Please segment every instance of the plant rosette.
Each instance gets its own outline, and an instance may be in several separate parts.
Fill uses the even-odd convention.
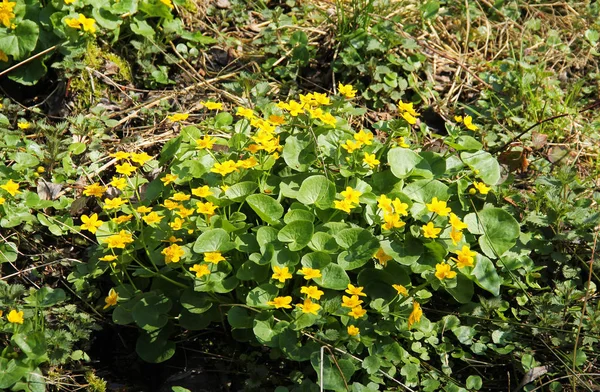
[[[84,194],[96,198],[104,211],[82,219],[82,228],[98,238],[93,259],[68,277],[77,286],[108,273],[114,285],[99,303],[118,324],[136,324],[141,330],[136,352],[147,361],[160,362],[172,357],[176,346],[170,338],[176,329],[201,330],[226,315],[233,337],[278,349],[288,360],[310,361],[317,373],[308,376],[331,390],[343,390],[345,382],[386,384],[385,375],[401,378],[407,386],[447,383],[441,372],[427,372],[420,364],[437,355],[447,366],[449,354],[461,351],[460,346],[452,348],[439,340],[445,330],[476,332],[454,316],[441,317],[437,311],[449,304],[469,304],[486,294],[498,297],[502,284],[511,285],[512,276],[494,265],[515,245],[521,229],[513,216],[495,204],[494,187],[500,180],[500,167],[492,156],[482,149],[470,130],[449,136],[445,142],[453,148],[443,154],[422,150],[406,138],[419,115],[412,104],[400,102],[398,119],[375,124],[381,137],[349,120],[356,109],[345,96],[311,93],[287,102],[270,103],[254,109],[239,107],[231,114],[212,104],[217,113],[199,126],[184,126],[179,136],[168,141],[157,158],[124,152],[115,153],[117,174],[107,186],[96,184],[87,187]],[[322,364],[319,351],[323,345],[337,350]],[[163,173],[149,182],[144,174],[158,166]],[[106,186],[117,187],[122,194],[109,198]]]

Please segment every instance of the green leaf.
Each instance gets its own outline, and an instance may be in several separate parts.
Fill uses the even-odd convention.
[[[148,24],[145,20],[136,19],[136,22],[130,24],[131,31],[138,35],[151,39],[153,39],[155,33],[154,28]]]
[[[266,303],[273,298],[277,296],[278,292],[277,287],[271,284],[262,284],[249,292],[246,297],[246,304],[253,307],[266,308],[271,307]]]
[[[5,358],[0,357],[0,369],[3,369],[0,372],[0,390],[6,390],[12,387],[15,383],[22,379],[27,373],[31,371],[30,366],[26,365],[21,361],[18,361],[13,359],[9,361]]]
[[[373,374],[377,373],[381,365],[381,362],[378,356],[374,355],[370,355],[363,360],[362,366],[367,372],[367,373],[372,375]]]
[[[468,230],[474,234],[484,234],[479,237],[479,244],[484,254],[491,258],[495,258],[500,257],[514,246],[520,234],[520,226],[514,217],[507,212],[499,208],[485,208],[476,214],[472,213],[465,216],[464,222],[468,225]]]
[[[360,228],[349,228],[341,231],[335,235],[336,241],[341,248],[346,250],[339,254],[337,261],[340,266],[347,270],[352,270],[361,267],[370,260],[379,248],[379,242],[370,231]]]
[[[468,377],[466,381],[466,385],[467,389],[476,390],[477,390],[481,389],[482,385],[482,380],[480,376],[474,375],[472,375]]]
[[[324,176],[320,175],[316,175],[308,178],[303,181],[298,192],[297,200],[306,205],[312,205],[312,204],[321,209],[326,209],[331,207],[335,198],[336,189],[334,184]]]
[[[182,38],[191,41],[204,45],[208,45],[213,44],[217,42],[214,38],[206,36],[199,32],[195,32],[183,31],[181,35]]]
[[[406,236],[405,241],[397,241],[391,242],[386,240],[381,242],[380,244],[385,253],[392,257],[397,262],[404,265],[410,265],[416,262],[420,258],[424,251],[422,242],[411,236]]]
[[[275,324],[274,317],[265,313],[257,315],[254,321],[253,330],[258,342],[269,347],[278,347],[278,335],[288,327],[289,323],[285,321],[276,322]]]
[[[240,182],[233,185],[228,188],[225,192],[225,196],[231,200],[236,202],[240,202],[245,201],[246,197],[254,193],[257,188],[258,190],[258,184],[255,182],[245,181],[247,182]]]
[[[18,346],[21,351],[30,359],[35,360],[36,363],[41,363],[46,357],[46,349],[47,351],[46,341],[43,332],[39,331],[37,332],[21,333],[17,333],[12,336],[11,341]]]
[[[403,193],[414,201],[418,201],[422,203],[430,203],[433,197],[436,197],[441,200],[448,200],[448,187],[441,182],[436,180],[423,179],[412,182],[402,189]]]
[[[166,296],[150,294],[144,297],[133,307],[132,316],[137,325],[141,328],[147,331],[154,331],[163,327],[167,324],[168,320],[167,312],[171,309],[171,301]]]
[[[498,275],[496,269],[491,260],[484,256],[477,254],[475,261],[476,264],[471,274],[475,277],[475,282],[482,288],[490,292],[495,296],[498,296],[502,280]]]
[[[321,356],[319,350],[312,353],[310,360],[313,368],[317,374],[319,384],[322,385],[325,390],[346,391],[346,383],[350,380],[356,369],[350,360],[340,358],[336,358],[335,362],[330,358],[331,354],[326,351],[323,357],[323,361],[321,364]],[[321,380],[321,373],[323,377]]]
[[[136,351],[138,354],[144,361],[152,363],[161,363],[171,358],[175,352],[175,343],[167,339],[166,333],[150,333],[144,332],[138,338],[136,344]]]
[[[0,50],[11,56],[16,60],[20,60],[26,57],[35,49],[39,34],[39,28],[37,24],[30,20],[23,20],[19,22],[14,30],[3,29],[0,33]]]
[[[321,270],[322,277],[313,279],[315,283],[324,288],[336,290],[345,290],[350,282],[350,280],[345,270],[340,266],[334,263],[330,263],[323,268]]]
[[[398,147],[399,148],[392,148],[388,153],[387,157],[393,174],[400,179],[404,179],[413,175],[421,177],[430,178],[434,176],[428,162],[412,150]]]
[[[328,233],[322,232],[315,232],[311,240],[308,245],[311,250],[316,251],[320,251],[328,253],[335,253],[339,247],[334,237]]]
[[[308,170],[310,166],[316,159],[314,152],[314,144],[311,139],[307,136],[300,138],[296,136],[290,136],[285,140],[285,144],[282,152],[282,156],[289,167],[300,172],[304,172]]]
[[[275,199],[266,195],[262,194],[255,194],[247,197],[246,201],[248,204],[256,213],[262,220],[272,225],[276,225],[279,224],[279,219],[283,216],[284,210],[282,205]]]
[[[180,302],[183,308],[189,312],[193,314],[203,314],[211,308],[213,304],[210,298],[205,294],[197,292],[191,289],[186,289],[183,293],[180,298]]]
[[[255,313],[250,314],[248,310],[243,308],[239,306],[231,307],[227,314],[227,318],[229,325],[233,328],[253,328],[253,322]]]
[[[312,239],[314,228],[312,222],[301,220],[290,222],[279,231],[277,236],[278,240],[285,243],[288,243],[288,246],[291,251],[298,251],[304,248]]]
[[[118,16],[113,14],[104,8],[100,8],[94,7],[92,10],[92,15],[98,25],[105,29],[110,30],[114,30],[118,29],[121,24],[123,23],[122,19]]]
[[[461,159],[473,170],[478,170],[478,175],[487,185],[496,185],[500,181],[501,175],[500,166],[498,162],[490,153],[483,151],[471,152],[464,152],[460,154]]]
[[[464,135],[457,138],[455,143],[447,141],[445,143],[449,146],[459,151],[481,151],[483,145],[473,137]]]
[[[463,275],[459,273],[457,276],[457,283],[455,287],[451,288],[445,286],[445,290],[452,295],[454,299],[460,303],[464,304],[469,303],[474,293],[474,289],[473,282]]]
[[[18,254],[18,249],[16,243],[12,242],[7,241],[7,242],[0,244],[0,263],[9,262],[13,262],[17,260]]]
[[[216,228],[202,233],[196,240],[193,246],[193,251],[197,253],[216,252],[216,251],[223,252],[229,251],[235,247],[234,243],[230,241],[229,234],[224,229]]]

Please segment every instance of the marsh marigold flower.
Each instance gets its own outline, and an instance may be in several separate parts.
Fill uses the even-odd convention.
[[[357,90],[355,90],[353,86],[350,84],[345,85],[339,82],[338,86],[338,90],[339,94],[344,96],[346,98],[353,98],[356,96]]]
[[[211,110],[221,110],[223,109],[223,105],[224,104],[215,102],[209,101],[201,101],[200,104],[202,104],[206,109]]]
[[[392,260],[393,258],[385,253],[385,251],[381,248],[379,248],[375,254],[374,257],[378,260],[379,264],[380,264],[385,267],[386,266],[388,261]]]
[[[103,221],[98,219],[98,215],[99,214],[95,213],[90,216],[84,215],[81,216],[81,220],[83,224],[81,225],[81,229],[86,230],[93,234],[95,234],[98,228],[104,223]]]
[[[185,113],[176,113],[174,114],[167,117],[167,118],[173,122],[178,122],[187,120],[187,119],[189,116],[189,114]]]
[[[348,314],[348,315],[353,317],[356,319],[358,319],[362,317],[366,314],[367,311],[364,309],[360,305],[353,308],[352,309]]]
[[[375,154],[370,154],[366,152],[364,154],[363,162],[368,165],[371,169],[375,167],[380,164],[380,161],[376,158]]]
[[[278,309],[280,308],[284,308],[289,309],[293,307],[289,304],[291,304],[292,298],[291,296],[287,296],[283,297],[275,297],[272,301],[268,301],[266,305],[272,306]]]
[[[352,336],[356,336],[359,335],[360,331],[361,330],[357,327],[353,325],[349,325],[347,328],[347,331],[348,335]]]
[[[126,204],[126,201],[121,199],[120,197],[118,197],[111,199],[105,198],[104,201],[104,209],[107,210],[116,209],[120,208],[123,204]]]
[[[399,214],[395,213],[389,214],[391,213],[384,213],[384,222],[386,222],[382,225],[383,229],[388,230],[392,230],[396,228],[401,228],[403,227],[407,224],[401,220]]]
[[[217,252],[208,252],[204,253],[204,261],[210,263],[217,264],[221,261],[227,260],[222,256],[221,252],[215,251]]]
[[[477,252],[471,251],[469,246],[464,245],[460,251],[454,251],[457,256],[457,265],[459,268],[470,267],[474,266],[474,258],[477,254]]]
[[[94,183],[85,187],[83,193],[86,196],[91,196],[98,197],[98,198],[102,197],[106,190],[106,186],[102,186],[98,183]]]
[[[201,139],[196,139],[196,145],[197,149],[212,149],[214,144],[217,140],[208,135],[204,135]]]
[[[449,222],[453,229],[458,230],[462,230],[468,228],[468,225],[461,221],[459,217],[455,214],[454,213],[450,213]]]
[[[133,215],[129,214],[130,215],[123,215],[113,218],[112,217],[112,221],[118,224],[120,224],[128,222],[133,218]]]
[[[24,322],[24,313],[23,311],[19,311],[12,309],[9,313],[7,317],[7,321],[14,324],[23,324]]]
[[[7,28],[11,28],[11,20],[15,18],[15,13],[13,12],[14,8],[17,4],[16,2],[12,2],[7,0],[3,0],[0,4],[0,22]]]
[[[408,328],[410,329],[415,323],[419,323],[422,317],[423,313],[419,303],[415,301],[413,303],[413,309],[411,313],[408,318]]]
[[[409,295],[408,292],[408,291],[405,286],[398,284],[393,284],[392,287],[396,290],[398,294],[406,297]]]
[[[198,202],[197,201],[196,206],[197,207],[196,212],[199,213],[206,215],[209,217],[213,215],[214,215],[215,211],[218,207],[211,202]]]
[[[19,129],[24,130],[29,129],[31,127],[31,123],[27,122],[29,121],[19,121],[17,125]]]
[[[152,211],[154,212],[151,212],[147,215],[142,218],[146,224],[151,225],[152,225],[161,221],[164,217],[159,215],[157,214],[159,213]]]
[[[115,261],[118,257],[114,255],[106,255],[104,256],[99,258],[100,261],[110,262]]]
[[[301,309],[303,313],[318,315],[318,311],[321,307],[321,306],[317,304],[312,302],[310,298],[306,298],[302,304],[296,304],[297,307]]]
[[[364,301],[360,300],[358,295],[353,295],[350,297],[346,296],[342,296],[342,306],[345,307],[350,308],[354,308],[362,304],[363,302]]]
[[[120,174],[122,174],[128,177],[129,176],[134,172],[138,169],[137,168],[126,161],[125,163],[124,163],[120,165],[116,165],[116,172]]]
[[[252,109],[250,109],[242,107],[238,107],[237,110],[236,114],[249,120],[255,118],[255,115]]]
[[[336,200],[334,202],[334,207],[347,213],[351,213],[351,210],[355,207],[351,201],[345,199],[340,201]]]
[[[117,161],[129,159],[131,155],[131,153],[123,151],[117,151],[117,152],[109,154],[109,156],[115,158]]]
[[[200,278],[206,275],[210,274],[210,270],[207,265],[201,264],[195,264],[195,265],[189,268],[189,270],[196,273],[196,278]]]
[[[14,182],[11,178],[6,183],[0,186],[0,188],[4,189],[7,192],[13,197],[22,192],[20,191],[19,190],[19,183]]]
[[[451,270],[451,266],[448,264],[444,262],[436,264],[436,269],[435,276],[440,280],[449,279],[453,279],[457,274],[456,272]]]
[[[365,287],[359,286],[355,286],[350,283],[349,283],[345,291],[347,293],[354,296],[362,296],[366,297],[367,295],[363,292],[364,288]]]
[[[165,186],[170,184],[174,182],[178,179],[178,176],[176,175],[170,174],[166,174],[161,180]]]
[[[104,241],[107,245],[109,249],[116,248],[124,249],[129,243],[133,242],[132,234],[129,232],[122,229],[118,234],[112,235],[106,238]]]
[[[473,181],[473,185],[479,192],[480,193],[484,195],[488,194],[491,189],[491,187],[486,186],[486,184],[482,182]]]
[[[238,170],[236,164],[233,160],[229,160],[222,163],[216,162],[210,171],[214,173],[221,174],[219,175],[224,176],[228,174]]]
[[[472,117],[468,115],[464,117],[464,119],[463,123],[465,124],[466,128],[473,131],[477,131],[479,128],[478,126],[472,123]]]
[[[199,197],[203,197],[212,196],[213,194],[209,187],[205,185],[206,186],[203,186],[192,189],[192,191],[191,191],[193,195]]]
[[[374,137],[372,133],[364,130],[362,130],[357,133],[354,134],[354,138],[356,141],[361,143],[365,145],[371,145]]]
[[[451,228],[450,237],[454,245],[456,245],[460,242],[463,237],[463,235],[462,231],[458,230],[455,230],[454,227],[452,229]]]
[[[179,262],[181,258],[185,253],[182,247],[176,244],[172,244],[161,252],[165,257],[165,262],[166,264]]]
[[[110,183],[108,184],[120,190],[124,190],[127,186],[127,179],[124,177],[115,177],[117,176],[113,177]]]
[[[114,289],[110,289],[108,296],[104,299],[106,304],[102,309],[106,309],[112,306],[116,306],[119,298],[117,293]]]
[[[272,275],[272,279],[277,280],[282,283],[284,283],[287,279],[291,279],[292,277],[291,273],[289,271],[288,267],[284,267],[274,266],[273,269],[274,273]]]
[[[356,150],[360,149],[363,145],[361,142],[352,140],[346,140],[345,144],[341,144],[341,147],[346,150],[349,154],[351,154]]]
[[[359,204],[359,198],[362,194],[362,192],[356,190],[350,187],[346,187],[346,190],[341,192],[341,194],[344,198],[346,200],[352,203]]]
[[[306,294],[308,298],[319,300],[324,293],[323,291],[319,290],[317,286],[302,286],[300,290],[301,294]]]
[[[424,237],[433,239],[438,237],[438,234],[441,232],[441,228],[436,228],[432,222],[430,222],[426,225],[422,226]]]
[[[320,270],[307,267],[304,267],[297,272],[302,275],[303,275],[305,280],[308,280],[322,277]]]
[[[144,152],[140,153],[132,153],[131,156],[131,160],[135,163],[139,164],[141,166],[146,165],[144,164],[153,159],[152,158],[151,156]]]
[[[433,212],[441,216],[446,216],[451,212],[451,208],[447,207],[447,203],[444,201],[439,201],[437,197],[434,197],[431,202],[432,203],[426,204],[427,208],[430,212]]]

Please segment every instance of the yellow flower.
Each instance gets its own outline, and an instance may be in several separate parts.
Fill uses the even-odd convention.
[[[7,0],[3,0],[0,4],[0,22],[8,29],[11,25],[11,20],[15,18],[15,14],[14,14],[13,10],[17,3],[15,2],[11,2]]]
[[[146,206],[140,206],[136,208],[136,212],[143,214],[148,213],[153,211],[154,210],[150,207]]]
[[[174,182],[178,179],[177,175],[170,174],[166,174],[161,180],[164,184],[165,186],[170,184]]]
[[[304,279],[307,280],[318,278],[322,277],[320,270],[307,267],[304,267],[298,271],[299,274],[304,275]]]
[[[91,18],[86,18],[83,14],[79,14],[78,20],[81,26],[85,32],[88,32],[92,34],[95,34],[96,30],[95,23],[95,19]]]
[[[140,164],[138,165],[142,166],[147,162],[153,159],[152,158],[151,156],[144,152],[141,153],[132,153],[131,156],[131,160],[135,163]]]
[[[377,200],[378,202],[378,207],[385,211],[386,212],[391,213],[393,212],[392,205],[392,200],[385,195],[380,195]]]
[[[126,188],[127,184],[127,179],[124,177],[113,177],[110,183],[108,184],[120,190],[122,190]]]
[[[99,185],[99,183],[95,183],[87,186],[84,189],[83,194],[86,196],[102,197],[105,191],[106,191],[106,187]]]
[[[381,163],[380,162],[378,159],[377,160],[375,154],[370,154],[366,152],[364,154],[363,162],[369,166],[371,168],[373,168]]]
[[[205,185],[205,186],[200,187],[192,189],[192,191],[191,191],[193,195],[199,197],[203,197],[212,196],[213,194],[209,187]]]
[[[411,125],[417,124],[416,123],[416,118],[409,113],[407,112],[405,112],[400,115]]]
[[[183,239],[175,237],[176,236],[170,236],[166,241],[162,241],[165,242],[174,243],[178,242],[182,242],[183,240]]]
[[[127,244],[133,242],[132,234],[122,229],[119,233],[108,237],[104,241],[107,245],[109,249],[116,248],[124,249]]]
[[[188,209],[183,207],[179,207],[177,212],[176,213],[179,217],[184,219],[194,214],[194,208],[192,208]]]
[[[208,135],[204,135],[201,139],[196,139],[196,145],[197,149],[212,149],[214,144],[217,140]]]
[[[169,225],[172,229],[176,231],[181,230],[183,225],[185,222],[184,220],[178,217],[175,217],[173,221],[169,223]]]
[[[352,188],[348,186],[345,191],[342,191],[341,194],[344,198],[346,200],[352,203],[360,204],[359,203],[359,198],[362,194],[362,192],[355,190]]]
[[[98,215],[99,214],[95,213],[90,216],[84,215],[81,216],[81,220],[83,223],[80,227],[84,230],[88,230],[90,233],[95,234],[98,228],[104,223],[103,221],[98,219]]]
[[[439,201],[437,197],[434,197],[431,202],[432,203],[426,204],[426,205],[429,211],[432,212],[436,213],[441,216],[446,216],[451,212],[451,208],[447,207],[447,203],[444,201]]]
[[[223,105],[224,104],[215,102],[209,101],[201,101],[200,104],[201,104],[209,110],[221,110],[223,109]]]
[[[468,129],[474,131],[478,130],[479,128],[478,126],[472,123],[472,117],[470,116],[465,116],[464,119],[464,123],[467,128]]]
[[[361,148],[363,144],[362,143],[362,142],[351,140],[346,140],[346,143],[342,144],[341,147],[351,154],[352,153],[356,150]]]
[[[113,218],[112,217],[112,221],[118,224],[120,224],[128,222],[133,218],[133,215],[121,215],[121,216]]]
[[[324,93],[318,93],[314,92],[313,95],[314,101],[320,105],[330,105],[331,103],[330,98]]]
[[[469,247],[470,246],[464,245],[460,251],[455,251],[453,252],[457,254],[457,266],[460,268],[468,267],[472,267],[474,263],[474,258],[477,254],[477,252],[471,251]]]
[[[342,83],[338,83],[338,92],[346,98],[353,98],[355,97],[357,92],[351,84],[343,85]]]
[[[129,176],[134,172],[135,172],[137,168],[126,161],[125,163],[124,163],[120,165],[116,165],[116,172],[120,174],[122,174],[128,177]]]
[[[172,210],[181,208],[182,206],[181,204],[168,199],[163,201],[163,206],[166,208],[171,211]]]
[[[457,274],[456,272],[451,270],[451,266],[448,264],[444,262],[436,264],[436,270],[435,275],[439,280],[443,280],[447,278],[449,279],[453,279]]]
[[[408,296],[408,292],[406,288],[402,285],[398,284],[393,284],[392,287],[396,290],[398,294],[406,297]]]
[[[300,291],[302,294],[306,294],[308,298],[319,300],[324,293],[323,291],[319,290],[317,286],[302,286]]]
[[[161,221],[164,217],[157,214],[157,212],[152,212],[142,218],[146,224],[151,225],[152,225]]]
[[[109,156],[114,158],[118,161],[121,160],[125,160],[130,158],[131,154],[128,152],[120,151],[115,152],[117,153],[113,153],[109,154]]]
[[[169,198],[175,201],[186,201],[190,199],[191,197],[191,196],[181,192],[177,192],[171,197]]]
[[[437,238],[439,233],[441,232],[441,228],[436,228],[432,222],[430,222],[426,225],[423,225],[422,228],[424,233],[424,237],[427,238]]]
[[[303,303],[304,304],[296,304],[297,307],[301,309],[303,313],[318,315],[318,311],[321,307],[321,306],[317,304],[312,302],[310,298],[306,298]]]
[[[23,120],[24,121],[19,121],[17,125],[19,129],[25,130],[31,127],[31,123],[28,122]],[[2,4],[1,2],[0,5]]]
[[[401,202],[399,198],[395,198],[392,202],[393,207],[395,212],[403,216],[407,216],[408,214],[408,204],[404,203]]]
[[[419,303],[415,302],[413,302],[413,309],[408,319],[408,327],[409,329],[416,323],[420,322],[423,312],[421,308]]]
[[[353,308],[352,309],[348,314],[348,315],[353,317],[356,319],[358,319],[362,317],[366,314],[367,311],[364,309],[360,305]]]
[[[164,249],[161,253],[166,256],[165,257],[165,263],[168,264],[172,262],[175,263],[179,262],[181,258],[185,253],[182,247],[181,247],[175,243]]]
[[[235,171],[237,171],[237,167],[236,163],[232,160],[229,160],[222,163],[218,163],[218,162],[214,164],[213,168],[211,168],[211,172],[217,173],[223,176],[224,176]]]
[[[461,116],[454,116],[454,120],[458,123],[461,123],[463,121],[463,117]]]
[[[474,181],[473,184],[473,185],[479,192],[480,193],[484,195],[488,194],[491,189],[491,187],[486,186],[485,183],[481,182]]]
[[[267,305],[272,306],[273,306],[278,309],[280,308],[284,308],[289,309],[293,307],[290,304],[292,300],[292,296],[286,296],[284,297],[277,297],[272,300],[267,302]]]
[[[392,260],[393,258],[390,256],[386,254],[382,248],[379,248],[375,254],[374,256],[382,266],[386,266],[388,261]]]
[[[274,114],[269,116],[268,121],[275,125],[281,125],[285,123],[285,118],[282,116],[274,115]]]
[[[24,322],[24,313],[23,311],[19,311],[12,309],[9,313],[7,317],[7,321],[11,323],[18,324],[23,324]]]
[[[78,19],[74,18],[65,18],[65,20],[64,21],[67,26],[76,29],[80,29],[81,27],[81,25]]]
[[[107,309],[111,306],[116,306],[119,298],[117,293],[114,289],[110,289],[108,296],[104,299],[106,304],[103,308],[103,309]]]
[[[8,62],[9,60],[9,59],[6,53],[0,50],[0,61],[4,62]],[[0,109],[2,109],[3,105],[1,103],[0,105]]]
[[[395,228],[401,228],[403,227],[407,224],[401,220],[399,214],[395,213],[389,214],[391,213],[384,213],[384,219],[385,223],[382,225],[383,229],[388,230],[392,230]]]
[[[6,201],[6,199],[2,197],[0,197],[0,205],[4,204]]]
[[[355,206],[349,201],[345,199],[340,201],[336,200],[334,202],[334,207],[347,213],[351,213],[351,211]]]
[[[255,118],[255,115],[252,109],[250,109],[242,107],[238,107],[237,110],[236,114],[249,120]]]
[[[457,245],[461,240],[463,236],[463,235],[462,231],[453,229],[452,227],[450,234],[450,238],[451,238],[454,245]]]
[[[361,330],[357,327],[353,325],[349,325],[347,328],[347,331],[348,335],[352,336],[356,336],[359,335],[360,331]]]
[[[319,117],[320,120],[325,124],[330,126],[334,126],[337,124],[337,120],[331,113],[327,112]]]
[[[469,227],[468,226],[468,225],[461,221],[456,214],[452,213],[450,213],[449,222],[453,229],[459,231],[457,230],[462,230]]]
[[[221,261],[227,260],[222,256],[221,252],[215,251],[217,252],[208,252],[204,253],[204,261],[210,263],[217,264]]]
[[[363,301],[359,299],[359,295],[353,295],[350,297],[346,296],[342,296],[342,306],[345,307],[350,308],[354,308],[358,306],[363,303]]]
[[[206,215],[209,217],[213,215],[214,215],[215,211],[218,207],[219,206],[215,206],[212,202],[207,202],[203,203],[201,202],[197,202],[196,204],[197,208],[196,212]]]
[[[189,270],[196,273],[196,278],[200,278],[206,275],[210,274],[210,270],[208,266],[203,264],[195,264],[195,265],[189,268]]]
[[[118,197],[111,199],[105,198],[104,201],[105,204],[104,207],[105,210],[117,209],[121,207],[122,205],[126,203],[127,202],[123,200],[119,197]]]
[[[11,178],[5,184],[0,186],[0,188],[4,189],[7,192],[13,197],[22,192],[20,191],[19,190],[19,183],[14,182]],[[2,4],[1,2],[0,5]]]
[[[364,130],[361,130],[361,131],[355,134],[354,135],[354,139],[358,142],[362,143],[366,145],[371,145],[374,137],[372,133]]]
[[[403,148],[407,148],[410,147],[405,141],[404,137],[398,137],[396,140],[397,144],[401,147]]]
[[[101,261],[103,261],[110,262],[116,260],[118,257],[114,255],[106,255],[98,259]]]
[[[359,286],[355,286],[350,283],[349,283],[346,290],[344,291],[347,293],[354,296],[362,296],[366,297],[367,295],[363,292],[364,288],[365,287]]]
[[[236,164],[237,166],[242,168],[249,169],[254,167],[258,165],[259,163],[255,157],[253,156],[252,156],[248,158],[247,159],[238,161]]]
[[[273,268],[274,272],[271,278],[275,280],[279,280],[279,282],[284,283],[287,279],[291,279],[293,277],[292,276],[289,271],[288,267],[284,267],[274,266]]]
[[[177,122],[184,121],[189,117],[189,114],[185,113],[176,113],[174,114],[167,117],[167,118],[173,122]]]
[[[303,107],[304,106],[294,100],[291,100],[288,104],[288,110],[291,116],[295,117],[299,115],[300,114],[304,113]]]
[[[414,117],[418,117],[420,115],[414,110],[413,105],[413,103],[405,103],[401,101],[398,104],[398,108],[400,112],[407,113],[410,115]]]
[[[173,9],[174,7],[171,0],[161,0],[159,1],[168,7],[168,8]]]

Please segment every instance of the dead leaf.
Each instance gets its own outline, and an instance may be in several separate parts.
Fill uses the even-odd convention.
[[[41,200],[55,200],[59,198],[63,194],[62,189],[62,185],[49,182],[42,178],[39,178],[37,185],[37,193]]]
[[[544,147],[547,143],[548,135],[540,133],[533,131],[532,134],[532,147],[535,149],[540,149]]]

